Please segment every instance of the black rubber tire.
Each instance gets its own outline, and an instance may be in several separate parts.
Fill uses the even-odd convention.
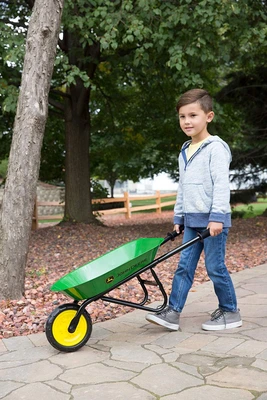
[[[92,331],[92,323],[90,314],[84,309],[76,329],[74,333],[70,333],[68,330],[69,325],[71,321],[76,314],[79,309],[79,305],[74,303],[70,303],[61,305],[54,310],[52,312],[49,316],[46,323],[45,330],[46,336],[49,343],[56,349],[63,352],[72,352],[76,351],[85,345],[89,339],[91,335]]]

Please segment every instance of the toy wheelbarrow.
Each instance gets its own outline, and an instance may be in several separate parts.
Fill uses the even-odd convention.
[[[176,231],[169,233],[166,238],[141,238],[127,243],[80,267],[64,276],[52,285],[51,290],[63,292],[72,298],[74,302],[61,305],[54,310],[49,316],[47,320],[45,330],[47,339],[52,346],[58,350],[65,352],[73,352],[84,346],[90,337],[92,332],[92,321],[90,315],[86,309],[87,306],[94,301],[100,300],[152,312],[157,312],[161,311],[166,307],[168,298],[166,293],[154,269],[156,265],[174,255],[193,244],[204,239],[210,235],[208,228],[199,234],[193,239],[179,246],[154,260],[156,254],[159,247],[168,241],[173,240],[178,234]],[[129,301],[107,296],[108,292],[129,281],[136,277],[144,293],[144,299],[139,303]],[[148,291],[146,287],[150,285],[157,286],[163,296],[162,305],[156,308],[149,307],[145,305],[148,301]],[[142,279],[140,275],[150,269],[153,279],[152,281]]]

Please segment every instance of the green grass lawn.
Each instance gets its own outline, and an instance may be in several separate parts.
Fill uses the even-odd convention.
[[[245,205],[247,204],[242,204],[235,207],[232,209],[234,217],[235,213],[240,213],[240,217],[245,218],[250,218],[261,215],[267,208],[267,198],[259,198],[257,202],[252,203]]]
[[[39,225],[40,224],[53,223],[57,223],[61,222],[62,219],[47,219],[42,220],[38,220]]]
[[[156,200],[154,199],[148,199],[146,200],[131,200],[132,207],[131,212],[134,212],[134,207],[143,206],[149,205],[156,204]],[[163,210],[166,211],[173,210],[174,206],[173,205],[167,206],[164,207],[163,203],[166,202],[172,201],[176,199],[176,195],[175,195],[173,196],[172,196],[164,198],[161,199],[161,205]],[[155,209],[151,209],[153,210],[149,210],[137,211],[138,212],[155,212]]]
[[[246,218],[250,218],[263,214],[263,213],[267,208],[267,198],[259,198],[257,202],[256,203],[244,204],[239,205],[235,207],[233,207],[233,217],[238,215],[239,217]],[[132,210],[130,211],[134,212],[134,207],[140,206],[147,205],[155,204],[155,200],[151,199],[147,199],[149,200],[133,200],[131,201],[132,205]],[[176,196],[166,198],[162,199],[162,203],[168,201],[175,200]],[[162,206],[163,210],[167,211],[168,210],[172,211],[174,207],[175,206],[165,206],[167,207]],[[137,211],[140,212],[155,212],[155,210],[145,210],[143,211]]]

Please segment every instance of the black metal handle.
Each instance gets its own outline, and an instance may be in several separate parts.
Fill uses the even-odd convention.
[[[199,231],[198,234],[200,238],[201,241],[210,236],[210,231],[209,229],[206,229],[200,233]]]
[[[161,244],[162,245],[169,241],[169,240],[174,241],[174,239],[182,233],[184,229],[184,227],[185,226],[181,225],[179,227],[179,234],[175,229],[174,231],[170,233],[169,231],[167,234],[167,236],[166,236]]]

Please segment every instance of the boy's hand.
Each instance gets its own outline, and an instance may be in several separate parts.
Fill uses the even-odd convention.
[[[173,228],[175,232],[176,231],[179,235],[180,233],[180,225],[177,224],[173,226],[175,227]]]
[[[210,231],[210,236],[216,236],[220,234],[222,232],[223,228],[223,224],[218,222],[210,222],[207,227]]]

